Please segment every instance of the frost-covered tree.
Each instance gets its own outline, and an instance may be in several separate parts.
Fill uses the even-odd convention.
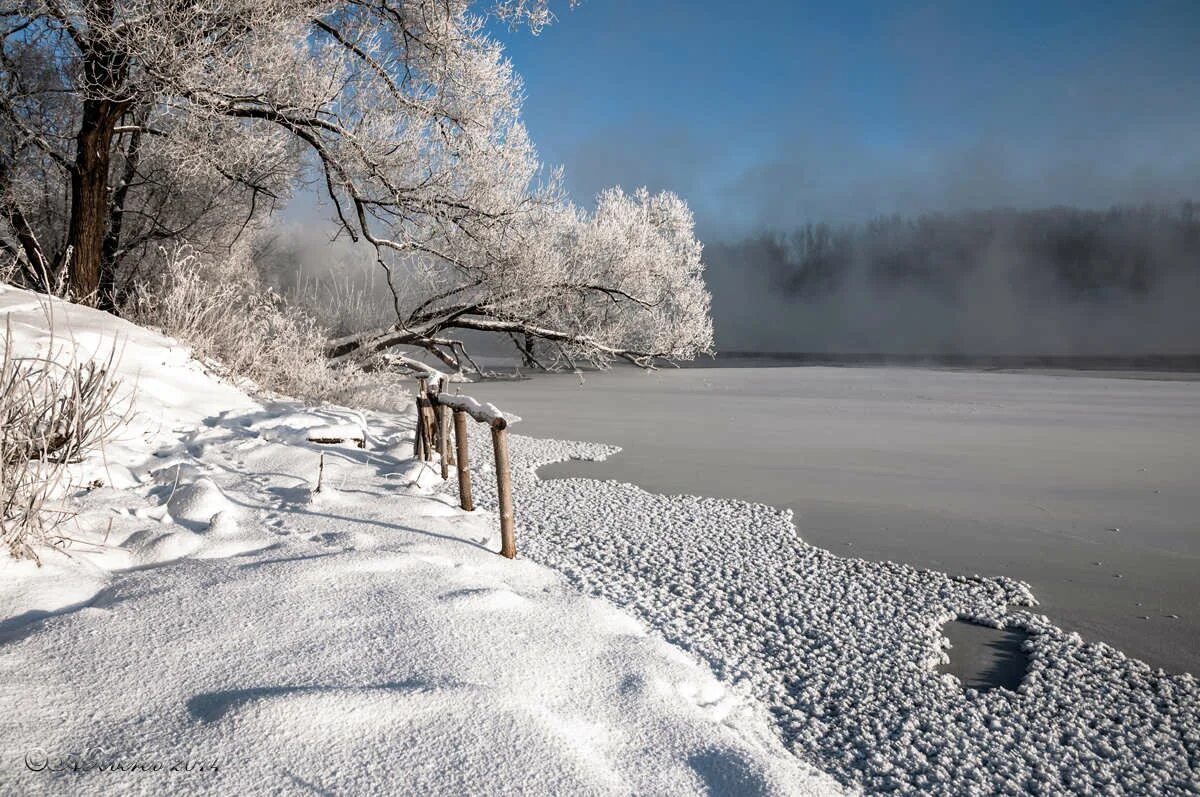
[[[604,365],[620,358],[646,367],[658,359],[683,360],[711,351],[713,339],[708,294],[702,277],[701,246],[694,236],[693,218],[685,202],[670,192],[651,196],[644,188],[631,196],[612,188],[599,195],[595,212],[588,214],[565,202],[537,209],[509,228],[500,246],[472,251],[465,246],[455,248],[467,257],[437,259],[408,281],[420,287],[410,299],[397,295],[398,322],[389,328],[353,336],[336,343],[334,356],[402,344],[423,346],[454,368],[472,365],[461,343],[449,335],[458,329],[508,334],[527,361],[543,367],[574,366],[578,360]],[[544,341],[547,354],[535,354],[532,341]]]
[[[556,174],[546,175],[519,119],[521,87],[498,43],[483,32],[487,14],[537,29],[551,19],[546,0],[495,0],[479,7],[466,0],[12,0],[0,9],[0,244],[28,283],[47,289],[62,286],[76,300],[108,307],[161,241],[184,241],[201,250],[227,245],[308,175],[317,178],[345,235],[372,245],[393,289],[400,337],[458,363],[462,347],[441,335],[448,328],[487,329],[552,340],[559,355],[604,360],[618,356],[645,363],[657,356],[685,356],[710,346],[706,299],[688,210],[674,197],[605,195],[592,218],[564,203]],[[341,343],[338,354],[378,349],[385,341],[378,336]]]
[[[0,105],[5,144],[0,179],[7,247],[21,257],[29,275],[65,273],[77,301],[105,302],[106,235],[114,252],[123,248],[128,216],[146,217],[163,237],[177,237],[213,223],[193,221],[238,193],[268,199],[288,190],[301,148],[313,157],[347,231],[390,248],[408,249],[447,225],[468,226],[520,210],[532,200],[524,189],[536,167],[517,117],[519,87],[497,44],[481,33],[482,20],[461,0],[364,0],[360,2],[317,2],[313,0],[22,0],[0,10],[4,74]],[[504,3],[498,10],[541,22],[541,5]],[[213,203],[213,183],[224,193]]]

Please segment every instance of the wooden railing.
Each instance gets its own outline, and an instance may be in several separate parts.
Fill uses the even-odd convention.
[[[448,393],[448,377],[435,371],[417,375],[416,431],[414,441],[414,457],[427,461],[432,460],[434,451],[438,452],[442,479],[448,479],[450,464],[456,466],[461,509],[473,512],[468,444],[468,418],[487,425],[491,433],[494,454],[500,517],[501,555],[511,559],[516,555],[513,501],[507,439],[507,430],[510,420],[520,420],[504,414],[492,404],[482,404],[472,397]],[[451,428],[454,436],[453,450],[451,446]]]

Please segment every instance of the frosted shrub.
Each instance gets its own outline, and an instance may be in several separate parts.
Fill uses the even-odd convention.
[[[302,307],[335,337],[351,335],[369,329],[382,327],[396,319],[387,284],[376,268],[353,277],[338,273],[329,274],[318,277],[308,276],[298,281],[286,294],[289,302]]]
[[[248,380],[261,389],[310,400],[328,400],[386,410],[389,394],[387,377],[368,373],[352,363],[333,368],[325,356],[327,333],[308,313],[284,300],[278,293],[263,284],[249,261],[249,247],[238,248],[225,260],[204,259],[185,244],[162,252],[163,263],[159,276],[136,287],[122,312],[133,321],[155,327],[191,346],[196,357],[211,363],[231,378]]]
[[[119,409],[116,394],[119,383],[110,377],[116,350],[105,361],[61,362],[50,353],[45,356],[23,357],[13,353],[11,327],[6,323],[3,351],[0,355],[0,533],[4,545],[13,557],[38,560],[34,545],[52,541],[54,531],[70,514],[52,505],[53,500],[71,488],[68,464],[81,461],[88,452],[98,449],[128,418]]]

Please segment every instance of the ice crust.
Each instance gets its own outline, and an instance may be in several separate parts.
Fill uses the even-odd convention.
[[[734,500],[653,494],[624,483],[576,478],[544,481],[535,474],[541,465],[568,459],[598,460],[618,450],[611,446],[512,436],[511,447],[520,554],[561,571],[580,589],[626,608],[670,642],[700,657],[723,680],[768,705],[779,737],[800,757],[868,792],[896,790],[916,794],[1061,794],[1094,793],[1196,794],[1200,789],[1200,691],[1193,675],[1168,675],[1101,643],[1087,643],[1029,609],[1036,603],[1028,586],[1010,579],[954,576],[901,564],[842,557],[803,542],[788,511]],[[1028,631],[1029,670],[1017,692],[964,690],[955,678],[935,671],[945,655],[941,625],[953,618]],[[484,475],[475,480],[484,507],[495,508],[494,483]]]

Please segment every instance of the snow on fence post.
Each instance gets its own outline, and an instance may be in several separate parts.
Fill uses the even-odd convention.
[[[471,480],[469,467],[467,413],[460,409],[453,409],[453,418],[457,451],[456,464],[461,509],[472,512],[474,508],[471,493]]]
[[[467,474],[467,449],[466,416],[488,425],[491,430],[495,460],[501,531],[501,554],[507,558],[514,558],[516,554],[515,537],[515,525],[510,468],[507,441],[507,425],[520,419],[513,416],[507,417],[492,404],[481,404],[472,397],[440,393],[429,398],[438,406],[452,408],[454,412],[459,459],[460,495],[464,509],[470,509],[470,480]]]
[[[512,560],[516,554],[514,524],[514,515],[509,462],[508,458],[506,422],[502,419],[491,425],[497,480],[500,516],[501,538],[501,555]]]

